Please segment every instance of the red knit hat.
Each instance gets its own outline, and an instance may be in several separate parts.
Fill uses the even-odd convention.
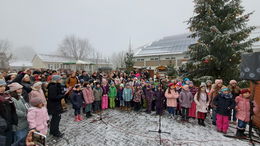
[[[169,82],[168,87],[174,86],[174,83],[170,83]]]
[[[248,92],[251,93],[251,91],[247,88],[243,89],[241,89],[240,92],[240,94],[243,94]]]

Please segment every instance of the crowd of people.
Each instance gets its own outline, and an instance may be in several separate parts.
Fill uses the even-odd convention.
[[[64,135],[59,129],[59,125],[62,113],[67,111],[70,106],[74,109],[74,115],[73,119],[76,123],[89,118],[94,114],[97,114],[109,108],[117,110],[140,112],[144,111],[149,115],[153,110],[158,115],[167,114],[167,117],[173,120],[180,120],[182,122],[189,122],[190,119],[197,119],[199,125],[206,126],[205,121],[206,117],[210,117],[218,132],[227,133],[230,124],[237,124],[237,131],[236,136],[241,137],[245,137],[245,129],[250,118],[250,105],[249,101],[250,93],[250,89],[240,89],[235,80],[231,80],[228,86],[223,85],[223,81],[217,78],[214,82],[209,80],[201,83],[196,87],[191,80],[187,78],[170,80],[166,78],[162,79],[156,78],[151,78],[148,71],[140,72],[133,71],[128,74],[122,71],[114,71],[110,73],[99,72],[95,72],[91,75],[84,71],[71,72],[50,70],[44,71],[28,69],[17,73],[0,73],[0,137],[1,145],[31,145],[25,140],[29,130],[34,130],[46,135],[49,129],[49,134],[59,138]]]

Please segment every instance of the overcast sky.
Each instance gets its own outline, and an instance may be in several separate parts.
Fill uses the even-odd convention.
[[[97,49],[105,55],[110,55],[114,52],[128,48],[130,37],[134,48],[136,48],[166,36],[188,32],[186,22],[193,14],[193,0],[0,0],[0,39],[8,39],[14,48],[19,48],[25,46],[29,46],[33,48],[38,52],[51,52],[55,51],[62,40],[67,35],[74,34],[79,37],[89,39],[93,47]],[[260,0],[243,0],[243,4],[247,12],[256,11],[248,24],[260,26]]]

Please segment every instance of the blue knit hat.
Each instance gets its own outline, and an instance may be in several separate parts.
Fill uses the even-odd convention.
[[[2,79],[0,79],[0,86],[5,86],[6,84],[6,82]]]
[[[57,81],[61,79],[61,76],[59,75],[53,75],[52,77],[52,81]]]

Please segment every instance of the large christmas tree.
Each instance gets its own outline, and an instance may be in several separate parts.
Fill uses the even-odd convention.
[[[197,42],[189,47],[190,62],[186,64],[186,67],[184,67],[184,71],[189,73],[187,75],[193,78],[198,78],[204,76],[211,76],[214,78],[223,78],[226,82],[232,79],[238,79],[239,75],[239,66],[241,58],[241,54],[245,52],[250,52],[252,51],[251,47],[254,42],[260,40],[257,38],[249,39],[250,32],[256,28],[252,26],[248,28],[247,23],[249,20],[249,16],[253,13],[244,14],[244,9],[241,5],[241,0],[194,0],[195,5],[194,16],[190,18],[188,22],[189,28],[192,33],[193,34],[189,37],[198,38]]]

